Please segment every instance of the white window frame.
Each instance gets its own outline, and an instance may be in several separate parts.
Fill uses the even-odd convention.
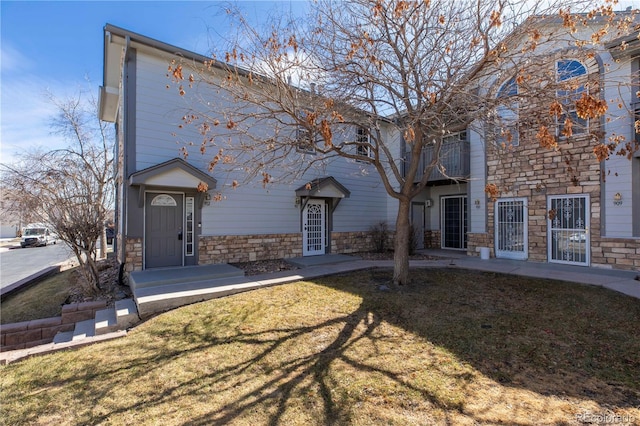
[[[497,146],[502,146],[503,142],[508,147],[512,147],[519,146],[519,103],[517,99],[519,88],[515,78],[511,78],[501,85],[496,96],[497,99],[504,99],[515,98],[504,105],[497,105],[495,112],[496,121],[494,125],[497,129],[495,136],[495,141]],[[509,132],[512,136],[511,141],[507,141],[505,130]],[[512,87],[515,88],[515,93],[513,93]]]
[[[189,256],[191,257],[195,255],[195,198],[190,196],[191,197],[185,197],[185,230],[184,234],[185,248],[185,256]]]
[[[369,158],[373,158],[373,152],[371,148],[371,141],[370,132],[365,127],[361,126],[357,126],[355,130],[356,134],[355,138],[356,148],[356,154],[360,156]],[[368,162],[365,160],[356,160],[362,162]]]
[[[317,141],[312,141],[312,133],[307,129],[299,125],[296,130],[296,151],[307,154],[316,154],[315,148],[315,144]]]
[[[572,129],[574,135],[588,134],[589,124],[589,119],[582,119],[577,116],[577,110],[575,106],[575,101],[577,101],[583,93],[589,93],[588,87],[583,82],[577,89],[569,90],[558,88],[556,91],[556,98],[563,107],[563,113],[556,117],[556,136],[560,138],[567,138],[562,133],[567,115],[571,118],[573,126]],[[585,79],[588,75],[588,69],[582,62],[576,59],[567,58],[555,61],[555,66],[556,80],[558,84],[568,83],[572,81],[577,81],[581,79]],[[584,73],[566,76],[560,74],[560,62],[574,62],[580,65],[584,71]]]

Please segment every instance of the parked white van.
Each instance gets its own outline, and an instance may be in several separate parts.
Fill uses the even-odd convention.
[[[55,234],[44,224],[29,224],[22,230],[21,247],[23,248],[31,246],[45,246],[50,243],[56,244],[57,238]]]

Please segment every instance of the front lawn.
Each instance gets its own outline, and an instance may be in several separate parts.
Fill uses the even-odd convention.
[[[629,424],[640,424],[640,300],[595,287],[472,271],[428,269],[411,271],[416,284],[401,291],[380,291],[379,286],[390,280],[390,271],[372,270],[258,290],[189,306],[159,316],[137,327],[126,338],[13,363],[0,369],[0,423],[9,424],[265,425],[388,424],[468,424],[571,425],[599,415],[613,415]]]

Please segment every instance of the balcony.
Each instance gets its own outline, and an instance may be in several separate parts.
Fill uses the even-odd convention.
[[[468,178],[470,174],[470,155],[469,142],[465,140],[459,140],[443,143],[440,154],[439,164],[443,166],[445,170],[446,176],[437,167],[433,169],[429,178],[429,182],[447,181],[453,178],[459,179]],[[434,154],[434,150],[433,146],[425,146],[422,152],[418,171],[414,180],[416,182],[422,179],[425,165],[431,164]],[[411,152],[407,152],[404,172],[406,177],[406,171],[411,160]]]

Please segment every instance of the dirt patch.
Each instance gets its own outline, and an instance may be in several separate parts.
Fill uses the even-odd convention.
[[[108,306],[114,305],[115,301],[131,297],[131,289],[127,286],[119,285],[119,272],[120,268],[118,262],[114,259],[109,259],[98,262],[100,282],[100,291],[97,293],[90,291],[84,283],[84,278],[76,268],[71,277],[71,288],[67,299],[64,303],[77,303],[89,301],[103,300],[107,301]]]

